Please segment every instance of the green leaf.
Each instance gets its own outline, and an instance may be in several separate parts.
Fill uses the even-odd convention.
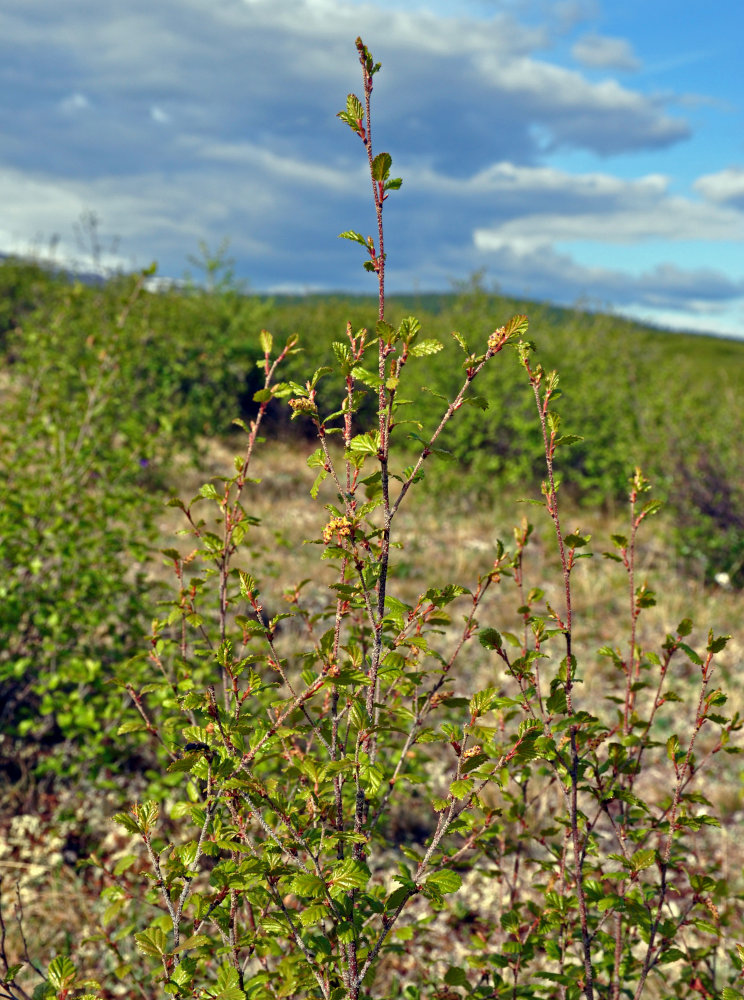
[[[651,500],[642,506],[642,513],[645,515],[652,515],[658,512],[663,506],[662,500]]]
[[[172,761],[167,767],[167,771],[171,773],[188,772],[201,761],[202,757],[201,753],[185,753],[182,757]]]
[[[462,886],[462,880],[459,874],[451,870],[444,869],[434,873],[427,878],[425,884],[428,886],[434,886],[441,894],[448,894],[456,891]]]
[[[332,897],[336,898],[353,889],[361,889],[365,887],[371,876],[369,869],[364,862],[354,859],[346,858],[331,869],[331,876],[329,880],[329,889]]]
[[[368,242],[361,234],[355,231],[345,231],[340,233],[338,238],[342,238],[357,242],[366,248],[368,248]]]
[[[392,158],[390,154],[386,152],[381,152],[374,157],[372,164],[372,176],[375,181],[384,182],[387,178],[392,162]]]
[[[372,372],[365,368],[357,365],[351,369],[351,374],[354,379],[372,388],[378,388],[381,383],[378,373]]]
[[[165,933],[158,927],[153,927],[134,935],[137,948],[144,955],[158,958],[164,955],[167,951],[167,939]]]
[[[77,971],[75,966],[67,956],[58,956],[50,963],[48,971],[48,978],[55,990],[59,992],[71,989],[77,978]]]
[[[685,643],[680,643],[679,648],[684,651],[693,664],[700,666],[702,665],[702,660],[697,652]]]
[[[219,967],[217,981],[217,990],[213,995],[214,1000],[243,1000],[245,994],[239,985],[239,974],[237,969],[226,962]]]
[[[646,849],[634,853],[630,859],[630,867],[633,872],[637,872],[649,868],[654,864],[656,857],[656,851],[653,849]]]
[[[709,634],[707,649],[708,652],[715,654],[723,650],[732,636],[729,635],[725,635],[714,637],[712,631]]]
[[[114,815],[114,821],[123,826],[129,833],[138,834],[142,832],[140,825],[137,821],[131,814],[121,812]]]
[[[178,953],[187,950],[208,946],[212,944],[212,940],[208,935],[202,934],[195,934],[190,936],[185,940],[180,943],[178,947],[174,949],[174,953]]]
[[[483,628],[478,633],[478,638],[481,645],[488,649],[501,650],[503,643],[501,635],[496,629],[490,628]]]
[[[444,980],[445,984],[453,986],[468,986],[468,980],[465,971],[460,966],[450,966],[444,976]]]
[[[198,495],[205,498],[221,500],[220,495],[213,484],[211,482],[202,485],[198,491]]]
[[[360,123],[364,117],[364,109],[359,99],[351,92],[347,97],[346,110],[338,113],[337,117],[346,122],[353,131],[361,135],[361,127]]]
[[[472,779],[457,779],[450,784],[450,792],[458,800],[466,797],[472,790],[474,786],[474,783]]]
[[[487,410],[489,407],[489,403],[486,397],[479,395],[472,395],[463,399],[463,405],[467,405],[472,406],[483,411]]]
[[[308,896],[317,898],[321,898],[325,896],[325,882],[319,877],[310,873],[300,873],[292,879],[289,886],[290,890],[300,896]]]
[[[466,356],[470,356],[471,352],[462,334],[457,331],[452,331],[451,333],[452,337],[456,340]]]
[[[122,735],[134,732],[138,732],[146,730],[146,725],[140,720],[130,720],[118,726],[117,735]]]
[[[118,876],[131,867],[138,859],[136,855],[129,854],[119,859],[113,870],[114,876]]]
[[[434,339],[419,340],[410,348],[409,352],[412,357],[420,357],[433,355],[438,353],[442,350],[444,345],[439,341]]]
[[[303,927],[308,927],[319,923],[323,920],[329,917],[329,909],[327,905],[321,903],[312,905],[306,906],[300,911],[300,920]]]
[[[269,331],[262,329],[260,333],[260,343],[262,351],[264,355],[269,355],[271,352],[273,344],[273,336]]]
[[[351,439],[348,450],[352,453],[371,454],[376,455],[380,446],[380,436],[379,431],[371,431],[356,436]]]
[[[240,584],[240,591],[243,598],[249,601],[258,597],[259,593],[255,579],[249,574],[240,569],[238,572]]]
[[[686,618],[681,621],[677,627],[677,635],[681,637],[687,636],[691,633],[693,626],[693,622],[690,618]]]
[[[507,338],[516,335],[521,336],[528,331],[529,321],[527,316],[523,314],[516,314],[507,322],[505,331]]]

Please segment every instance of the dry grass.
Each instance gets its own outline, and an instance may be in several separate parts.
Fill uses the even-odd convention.
[[[439,493],[432,497],[426,482],[410,491],[394,524],[393,540],[401,545],[392,556],[391,593],[410,604],[427,588],[453,582],[469,587],[492,568],[496,542],[513,545],[513,530],[525,516],[536,526],[525,560],[525,586],[545,589],[545,601],[560,610],[563,606],[563,586],[552,525],[542,509],[504,497],[494,507],[467,496]],[[328,516],[323,504],[336,502],[335,490],[328,478],[315,502],[309,494],[316,473],[305,463],[314,446],[271,441],[258,449],[251,474],[262,480],[245,494],[245,508],[262,522],[250,535],[251,556],[244,561],[260,582],[268,611],[284,610],[283,588],[309,577],[320,592],[334,579],[331,566],[319,560],[319,547],[306,542],[318,540]],[[709,587],[686,574],[663,539],[669,526],[662,515],[647,521],[641,528],[637,553],[636,585],[645,582],[656,592],[657,605],[644,612],[640,622],[639,643],[654,650],[685,616],[694,619],[699,647],[711,627],[716,634],[732,634],[732,640],[720,658],[722,686],[730,692],[732,710],[744,711],[744,634],[741,630],[741,594],[717,586]],[[577,652],[593,658],[597,647],[627,642],[629,610],[628,578],[619,564],[601,556],[612,549],[611,533],[628,533],[627,512],[620,510],[613,514],[567,506],[562,511],[563,531],[578,530],[591,535],[594,558],[582,560],[572,576]],[[184,469],[175,489],[182,499],[190,500],[209,477],[232,475],[234,457],[239,453],[240,439],[210,442],[203,470]],[[482,624],[513,632],[520,629],[519,596],[510,580],[491,590],[480,616]],[[177,543],[185,551],[192,547],[191,539],[174,536],[186,524],[180,511],[166,507],[160,526],[164,546]]]

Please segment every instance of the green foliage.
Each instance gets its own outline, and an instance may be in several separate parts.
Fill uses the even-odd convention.
[[[199,435],[219,431],[232,419],[235,396],[252,383],[255,353],[236,351],[233,326],[260,321],[264,307],[230,289],[208,295],[199,291],[153,295],[145,290],[152,272],[112,279],[99,288],[68,283],[34,266],[11,262],[0,269],[13,326],[5,331],[7,378],[0,395],[0,561],[0,703],[6,733],[67,748],[46,762],[54,770],[67,770],[88,760],[113,765],[122,752],[113,739],[120,708],[110,689],[110,676],[138,651],[155,608],[145,571],[161,489],[176,456],[199,454]]]

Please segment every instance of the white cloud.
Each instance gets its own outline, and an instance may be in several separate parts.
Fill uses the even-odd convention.
[[[730,167],[718,172],[702,176],[695,182],[694,187],[704,198],[716,203],[730,203],[744,208],[744,167]]]
[[[667,198],[646,206],[629,204],[614,211],[576,212],[565,214],[558,212],[529,215],[508,221],[493,228],[477,228],[474,237],[477,247],[486,250],[508,245],[532,250],[556,243],[591,240],[602,244],[623,243],[634,243],[645,240],[744,240],[744,215],[739,212],[723,209],[716,211],[683,198]]]
[[[572,54],[579,63],[588,68],[597,69],[636,70],[640,68],[641,64],[629,42],[624,39],[604,36],[594,33],[587,33],[579,38],[572,47]]]

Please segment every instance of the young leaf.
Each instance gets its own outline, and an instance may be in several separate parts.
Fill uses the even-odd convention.
[[[392,162],[392,157],[388,152],[383,152],[376,155],[373,160],[372,167],[372,176],[375,181],[383,182],[387,179]]]
[[[342,238],[357,242],[366,248],[368,247],[368,243],[362,235],[355,231],[345,231],[340,233],[338,238]]]
[[[272,349],[273,343],[273,336],[269,331],[262,329],[260,333],[260,342],[262,351],[264,355],[269,355]]]
[[[364,109],[359,99],[352,92],[347,97],[346,111],[337,112],[337,117],[346,122],[350,127],[354,131],[361,135],[361,127],[360,123],[364,117]]]
[[[165,933],[158,927],[152,927],[134,935],[137,948],[142,954],[152,957],[160,957],[166,953],[167,949],[167,939]]]
[[[57,992],[70,990],[73,986],[77,977],[77,971],[70,959],[66,956],[58,956],[50,963],[48,971],[49,981]]]

